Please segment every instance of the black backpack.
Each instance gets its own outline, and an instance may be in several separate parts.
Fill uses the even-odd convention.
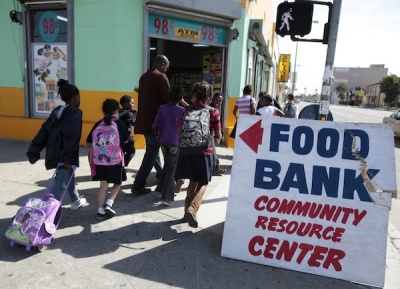
[[[287,103],[285,106],[283,111],[285,115],[284,117],[289,118],[295,118],[295,111],[292,103]]]
[[[195,109],[192,107],[188,108],[184,114],[182,124],[182,129],[179,142],[180,153],[185,154],[193,154],[205,152],[212,144],[212,138],[210,132],[210,111],[211,107],[207,107],[207,106],[200,109]]]

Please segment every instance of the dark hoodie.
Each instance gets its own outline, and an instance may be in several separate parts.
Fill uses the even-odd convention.
[[[45,122],[42,125],[39,131],[32,141],[27,153],[28,159],[36,158],[40,159],[40,153],[44,147],[46,147],[45,166],[47,170],[56,168],[58,163],[61,162],[65,164],[79,166],[79,144],[81,136],[82,126],[82,111],[74,106],[68,105],[64,107],[60,106],[56,107]]]

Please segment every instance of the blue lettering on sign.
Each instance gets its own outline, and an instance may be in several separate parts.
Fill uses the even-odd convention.
[[[331,158],[335,156],[336,155],[338,151],[339,137],[339,133],[338,131],[334,129],[324,128],[319,131],[318,135],[318,139],[320,140],[317,144],[317,152],[318,154],[327,158]],[[328,148],[326,147],[326,143],[330,142],[330,147]]]
[[[338,167],[329,167],[318,165],[312,166],[311,183],[311,188],[307,184],[307,176],[304,164],[291,162],[288,167],[286,172],[282,172],[282,168],[279,162],[272,160],[257,159],[254,182],[254,187],[269,190],[273,190],[277,189],[288,192],[291,188],[297,190],[300,194],[315,195],[321,196],[324,190],[327,196],[333,198],[354,199],[356,193],[361,201],[368,202],[373,202],[365,185],[362,173],[357,175],[357,171],[352,169],[342,169]],[[344,130],[342,144],[340,144],[340,135],[337,130],[330,128],[321,128],[316,134],[312,128],[305,126],[297,126],[290,132],[290,125],[286,124],[272,123],[270,133],[270,152],[280,152],[281,146],[289,145],[294,154],[301,156],[305,156],[311,153],[315,145],[315,151],[320,157],[329,159],[337,156],[344,160],[359,160],[368,156],[370,144],[368,135],[364,130],[350,129]],[[370,181],[381,171],[377,169],[369,169],[365,171]],[[339,184],[341,181],[343,185],[343,191],[341,195],[339,193]],[[342,150],[340,155],[339,151],[340,145]]]
[[[314,144],[314,132],[309,126],[299,126],[295,127],[292,133],[292,138],[290,141],[289,137],[290,125],[282,124],[271,124],[270,152],[279,152],[279,150],[281,143],[287,143],[291,142],[293,152],[298,155],[307,155],[312,151]],[[357,160],[360,158],[366,158],[369,153],[369,140],[368,135],[365,131],[349,129],[344,131],[344,137],[342,147],[342,159],[353,160]],[[325,158],[331,158],[337,156],[339,145],[339,134],[336,130],[328,128],[322,128],[319,132],[317,136],[316,150],[319,156]],[[359,139],[360,149],[355,150],[355,140]]]
[[[360,157],[365,159],[368,155],[369,151],[369,140],[368,135],[365,131],[359,130],[345,130],[344,135],[344,141],[343,146],[342,157],[343,159],[356,160]],[[361,147],[354,155],[353,150],[353,145],[355,137],[357,137],[360,139]]]
[[[356,191],[360,200],[366,202],[373,202],[364,184],[364,180],[361,174],[356,177],[356,170],[344,169],[343,190],[343,194],[339,197],[338,186],[340,179],[340,168],[329,168],[322,166],[313,166],[312,171],[311,194],[307,186],[307,181],[304,164],[290,163],[287,171],[282,181],[280,176],[281,166],[279,162],[271,160],[267,160],[257,159],[254,182],[254,187],[267,190],[273,190],[278,189],[281,191],[289,191],[289,189],[297,189],[300,194],[322,195],[322,189],[325,188],[326,196],[334,198],[353,199]],[[378,174],[380,170],[374,169],[366,170],[370,181]]]

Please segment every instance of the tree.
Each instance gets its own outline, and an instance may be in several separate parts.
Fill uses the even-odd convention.
[[[395,74],[391,74],[391,75],[383,77],[381,81],[380,82],[380,91],[385,94],[384,102],[388,104],[388,107],[394,106],[394,105],[397,101],[400,94],[400,79]]]
[[[336,91],[338,94],[340,99],[343,100],[345,98],[346,94],[348,91],[348,87],[345,83],[341,83],[336,87]]]

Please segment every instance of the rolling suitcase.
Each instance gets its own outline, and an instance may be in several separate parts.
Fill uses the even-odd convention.
[[[55,179],[56,174],[59,168],[65,164],[59,163],[47,187],[43,196],[36,198],[37,197],[32,197],[25,201],[22,206],[11,220],[11,224],[6,231],[5,236],[10,241],[10,245],[19,244],[25,246],[28,252],[33,246],[40,251],[45,245],[49,245],[54,237],[54,234],[61,220],[62,202],[68,187],[75,173],[76,166],[72,166],[73,171],[62,193],[61,201],[57,200],[50,192]]]

